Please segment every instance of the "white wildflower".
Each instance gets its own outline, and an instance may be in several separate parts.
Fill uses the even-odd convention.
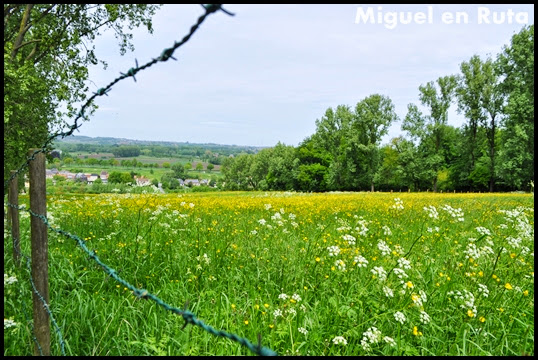
[[[360,255],[359,255],[354,258],[354,263],[356,263],[358,267],[366,267],[368,263],[367,259]]]
[[[16,326],[17,324],[16,322],[10,319],[8,319],[4,318],[4,329],[6,329]]]
[[[426,206],[423,208],[427,213],[428,211],[428,216],[433,219],[436,220],[438,219],[438,214],[437,209],[432,205],[428,205],[430,206]]]
[[[398,266],[403,269],[411,269],[410,261],[402,257],[400,258],[399,258],[397,262],[398,262]]]
[[[13,284],[14,283],[18,281],[16,277],[14,276],[9,276],[9,275],[4,273],[4,286]]]
[[[374,344],[380,341],[381,339],[381,331],[379,331],[376,327],[372,327],[367,330],[367,331],[363,333],[363,337],[361,340],[361,344],[363,348],[365,351],[369,351],[371,349],[370,344]]]
[[[340,259],[338,260],[336,260],[335,265],[340,271],[344,271],[346,267],[346,265],[344,261]]]
[[[392,251],[385,241],[381,240],[380,239],[377,245],[378,249],[380,250],[382,255],[385,256],[389,255]]]
[[[393,347],[396,346],[396,343],[394,339],[388,336],[384,336],[386,337],[383,337],[383,339],[388,345]]]
[[[428,324],[431,320],[430,316],[424,311],[421,311],[420,314],[420,321],[424,324]]]
[[[395,204],[392,205],[388,208],[392,209],[396,209],[394,210],[400,211],[404,210],[404,208],[403,201],[399,198],[394,198]]]
[[[349,245],[351,246],[355,245],[356,239],[356,238],[351,235],[347,234],[346,234],[342,236],[343,239],[348,242]]]
[[[478,292],[485,297],[488,297],[489,295],[489,291],[488,287],[484,284],[478,284]]]
[[[374,267],[371,271],[379,280],[380,281],[382,282],[386,280],[387,274],[383,267]]]
[[[399,268],[395,268],[394,271],[394,272],[400,280],[401,279],[406,279],[408,276],[404,270]]]
[[[483,227],[480,226],[475,228],[478,233],[482,235],[492,236],[490,230],[484,227]]]
[[[340,253],[340,249],[339,247],[335,245],[336,246],[331,246],[326,249],[329,251],[329,256],[336,256]]]
[[[389,236],[392,235],[391,229],[386,225],[385,224],[382,228],[383,232],[385,236]]]
[[[397,321],[403,325],[406,320],[406,315],[401,312],[398,311],[394,313],[394,317],[396,320]]]
[[[392,289],[386,286],[384,286],[383,289],[383,291],[386,297],[390,297],[390,298],[394,297],[394,294]]]
[[[347,345],[347,341],[344,337],[340,336],[337,336],[332,340],[334,344],[339,345]]]

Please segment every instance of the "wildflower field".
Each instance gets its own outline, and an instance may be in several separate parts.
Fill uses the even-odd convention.
[[[77,195],[50,197],[47,202],[50,225],[76,235],[125,281],[152,294],[175,308],[187,309],[206,324],[256,343],[260,333],[262,345],[282,355],[534,355],[534,197],[526,194],[338,193],[314,194],[273,192],[222,193]],[[71,239],[49,230],[50,307],[63,336],[66,355],[253,355],[246,347],[192,325],[183,328],[184,318],[164,309],[152,300],[135,296],[131,290],[112,278]],[[30,355],[33,351],[32,329],[23,309],[31,319],[32,294],[25,265],[18,269],[13,265],[11,237],[4,233],[4,355]],[[21,249],[26,254],[30,254],[28,213],[21,212]],[[52,354],[60,355],[59,340],[51,327]]]

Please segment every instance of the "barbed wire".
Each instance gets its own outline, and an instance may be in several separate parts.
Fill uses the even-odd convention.
[[[26,266],[28,271],[30,283],[33,291],[36,295],[39,300],[43,303],[43,306],[49,317],[57,335],[61,350],[61,354],[65,357],[65,344],[61,330],[56,321],[53,315],[49,305],[42,295],[37,289],[34,281],[32,276],[31,267],[31,259],[25,254],[20,251],[16,250],[20,257],[23,257],[26,261]],[[38,347],[41,356],[44,356],[42,349],[36,338],[34,334],[33,336],[34,340]],[[33,330],[33,324],[32,327]]]
[[[71,135],[83,124],[78,122],[81,118],[88,120],[84,113],[86,108],[90,106],[94,99],[99,96],[103,96],[107,94],[115,84],[131,76],[136,81],[135,74],[148,68],[160,61],[164,62],[170,59],[177,60],[172,56],[175,50],[187,42],[209,15],[220,10],[231,16],[236,15],[223,9],[221,4],[201,4],[205,11],[205,13],[200,16],[195,24],[191,26],[189,33],[183,37],[182,41],[175,42],[172,47],[164,49],[159,57],[153,59],[147,63],[139,67],[136,58],[135,61],[136,66],[130,69],[125,73],[119,73],[122,75],[114,80],[106,86],[97,90],[82,106],[72,125],[70,126],[68,131],[62,132],[56,132],[49,137],[40,148],[33,152],[26,160],[4,183],[4,195],[5,197],[7,187],[10,181],[20,174],[35,158],[37,154],[46,152],[49,145],[57,138],[64,138]]]
[[[90,250],[86,245],[85,241],[78,236],[61,229],[52,226],[44,215],[38,214],[29,209],[27,209],[23,206],[17,206],[8,203],[7,205],[15,208],[21,211],[26,211],[32,216],[39,218],[47,227],[50,230],[74,240],[89,256],[92,259],[112,278],[132,291],[135,296],[141,299],[150,299],[165,309],[181,316],[185,321],[183,328],[189,324],[197,325],[206,331],[214,335],[228,338],[243,345],[256,354],[264,356],[275,356],[277,353],[268,348],[261,346],[261,338],[258,334],[258,344],[254,345],[248,339],[240,337],[238,335],[221,330],[218,330],[206,324],[202,321],[196,318],[194,314],[186,309],[184,310],[171,306],[155,295],[148,292],[147,290],[138,288],[119,276],[117,271],[101,261],[94,250]]]
[[[93,250],[89,250],[83,240],[79,237],[61,229],[51,226],[46,217],[24,207],[8,203],[3,203],[20,211],[27,211],[33,216],[41,219],[48,229],[62,235],[72,239],[110,276],[129,289],[139,298],[152,300],[165,309],[181,316],[185,321],[183,328],[191,323],[216,336],[224,337],[237,342],[246,347],[255,354],[267,356],[277,355],[275,352],[261,345],[261,337],[259,333],[257,345],[252,344],[249,340],[232,333],[216,329],[206,324],[195,316],[192,312],[173,307],[146,290],[137,288],[119,276],[116,271],[102,262]],[[139,67],[137,59],[135,68],[131,68],[106,86],[97,90],[82,106],[72,125],[70,126],[68,131],[54,133],[47,139],[40,149],[36,149],[26,160],[4,183],[4,196],[9,183],[23,171],[35,157],[38,153],[44,153],[53,140],[59,137],[64,138],[71,135],[83,124],[78,121],[87,118],[84,113],[86,109],[96,97],[106,95],[114,85],[128,77],[132,77],[136,83],[136,73],[150,67],[160,61],[176,60],[173,56],[174,50],[186,43],[209,15],[220,10],[229,15],[235,15],[222,8],[222,4],[201,4],[205,11],[191,28],[188,34],[184,36],[182,40],[174,43],[172,47],[164,49],[160,56]],[[64,356],[64,342],[57,324],[53,321],[57,333],[60,339],[61,350]],[[38,296],[44,304],[45,308],[53,320],[48,304],[37,291]],[[28,266],[29,259],[22,253],[25,258]],[[36,290],[32,280],[32,287]]]

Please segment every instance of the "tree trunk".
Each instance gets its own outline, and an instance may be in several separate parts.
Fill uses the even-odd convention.
[[[494,175],[495,167],[495,118],[494,114],[491,118],[491,133],[489,134],[490,152],[490,175],[489,188],[489,192],[493,192],[494,190],[495,173]]]

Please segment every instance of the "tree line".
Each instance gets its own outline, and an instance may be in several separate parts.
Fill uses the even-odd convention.
[[[227,145],[205,144],[173,145],[146,145],[142,144],[130,145],[124,145],[114,144],[110,145],[104,144],[94,144],[58,141],[53,144],[55,148],[61,150],[63,154],[69,154],[73,152],[104,153],[111,153],[116,157],[136,157],[140,155],[159,158],[166,157],[182,157],[199,158],[207,162],[211,162],[215,165],[220,165],[222,159],[227,156],[238,154],[242,152],[252,154],[256,153],[257,148],[246,146]]]
[[[227,186],[231,188],[320,191],[333,190],[366,190],[383,189],[497,191],[529,189],[529,182],[534,180],[534,25],[529,25],[520,31],[495,59],[475,56],[461,64],[461,74],[442,77],[419,87],[419,99],[426,112],[422,113],[416,104],[410,104],[401,126],[406,135],[393,139],[389,144],[381,146],[380,142],[391,123],[398,120],[391,100],[386,96],[374,94],[358,102],[354,108],[344,104],[328,109],[316,123],[317,131],[295,148],[279,144],[272,148],[226,160]],[[152,18],[159,6],[146,4],[4,4],[4,182],[8,179],[10,171],[24,163],[28,149],[42,146],[51,134],[67,129],[79,112],[75,104],[84,102],[91,94],[88,85],[88,66],[107,63],[99,59],[92,41],[104,31],[114,31],[121,54],[133,49],[131,29],[142,26],[152,33]],[[461,128],[455,128],[447,124],[447,109],[454,104],[467,121]],[[92,103],[87,106],[80,121],[86,121],[98,106]],[[141,149],[141,154],[158,153],[165,148]],[[196,156],[201,156],[200,149],[195,149]]]
[[[416,104],[410,103],[400,129],[406,134],[392,139],[389,144],[381,145],[381,140],[393,122],[400,120],[394,111],[394,105],[389,97],[378,94],[371,95],[359,101],[354,107],[343,105],[327,109],[324,115],[316,121],[316,131],[295,147],[278,143],[275,147],[263,149],[256,154],[244,154],[224,160],[221,170],[224,175],[225,189],[238,190],[359,191],[391,190],[432,191],[500,191],[529,190],[534,181],[534,25],[529,25],[513,36],[510,45],[504,47],[495,59],[490,57],[483,59],[476,55],[460,65],[461,73],[441,77],[418,87],[419,100],[424,112]],[[448,124],[448,109],[453,105],[457,106],[457,111],[465,117],[465,122],[459,129]]]

